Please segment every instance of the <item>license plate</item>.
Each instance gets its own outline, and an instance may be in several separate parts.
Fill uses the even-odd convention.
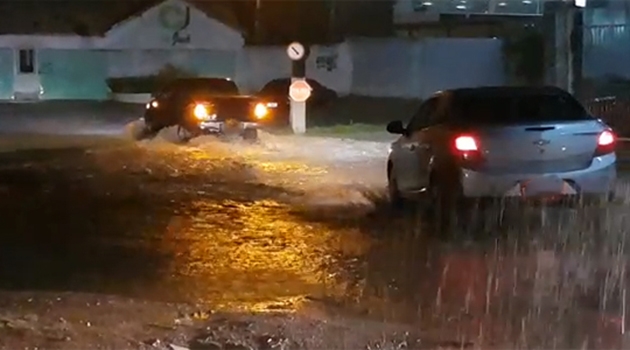
[[[225,125],[228,127],[232,127],[231,128],[239,126],[239,122],[237,120],[231,119],[229,119],[225,121]]]

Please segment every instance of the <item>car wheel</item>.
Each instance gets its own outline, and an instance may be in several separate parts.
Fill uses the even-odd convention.
[[[467,208],[462,205],[462,200],[455,186],[449,186],[436,178],[438,177],[432,175],[429,184],[428,191],[428,198],[429,202],[427,208],[428,218],[434,226],[435,230],[440,236],[447,237],[451,236],[458,227],[465,225],[468,217]]]
[[[258,130],[254,128],[247,128],[243,131],[242,135],[243,139],[247,141],[253,142],[258,140]]]
[[[176,130],[178,141],[182,143],[186,143],[190,141],[192,139],[193,135],[193,134],[184,127],[180,125],[177,126],[177,132]]]
[[[395,209],[399,210],[405,208],[405,198],[403,198],[399,190],[397,182],[395,176],[393,176],[393,170],[390,165],[388,172],[388,193],[391,206]]]

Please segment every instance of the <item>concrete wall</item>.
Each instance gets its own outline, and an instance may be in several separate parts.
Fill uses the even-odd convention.
[[[388,97],[423,98],[438,90],[450,88],[486,85],[502,85],[505,80],[502,60],[501,41],[494,39],[458,39],[448,38],[417,41],[395,38],[386,39],[356,39],[331,47],[312,47],[312,52],[307,61],[307,76],[335,90],[342,95],[351,94]],[[244,49],[237,65],[237,82],[244,90],[256,91],[271,79],[290,76],[290,62],[283,47],[255,47]]]
[[[189,4],[178,0],[168,0],[144,12],[141,16],[132,18],[117,25],[108,32],[104,40],[100,43],[101,47],[111,49],[202,49],[239,50],[244,43],[241,33],[210,17]],[[189,14],[189,22],[182,30],[175,30],[164,24],[161,15],[167,9],[176,9],[183,15],[187,10]],[[175,36],[181,40],[174,40]]]
[[[194,50],[185,49],[181,50],[108,50],[108,77],[115,77],[140,76],[152,75],[158,72],[165,66],[169,64],[187,71],[201,76],[222,77],[234,78],[236,74],[236,65],[238,53],[233,51],[213,50]]]
[[[12,49],[4,49],[0,48],[0,100],[5,99],[10,99],[13,93],[14,69],[14,53]]]
[[[244,40],[239,32],[208,16],[189,4],[178,0],[168,0],[148,10],[138,17],[132,18],[113,27],[97,46],[108,50],[108,76],[117,77],[151,75],[156,73],[165,66],[169,64],[203,76],[217,76],[234,78],[238,53],[242,50]],[[181,15],[188,13],[188,22],[183,30],[175,30],[162,22],[162,14],[166,11],[175,9]]]
[[[107,99],[109,90],[106,84],[107,72],[107,57],[105,52],[97,50],[75,50],[46,49],[39,51],[39,58],[40,62],[39,75],[42,91],[41,99],[102,100]]]
[[[235,80],[244,91],[257,91],[270,80],[291,76],[291,63],[286,53],[286,47],[245,47],[239,56],[237,66],[237,72]],[[352,57],[348,43],[331,46],[313,46],[306,63],[307,75],[341,94],[347,94],[351,92],[352,74]]]
[[[178,0],[167,0],[146,11],[141,15],[122,22],[112,28],[102,37],[83,37],[71,35],[0,35],[0,99],[7,99],[22,91],[33,93],[44,99],[104,99],[108,94],[105,82],[106,77],[134,76],[155,74],[167,64],[178,66],[200,75],[234,77],[238,53],[242,50],[244,42],[241,33],[208,16],[188,3]],[[35,50],[36,70],[33,74],[17,75],[14,61],[17,48],[31,48]],[[170,13],[171,22],[165,20],[165,11]]]
[[[255,92],[270,80],[290,76],[291,63],[287,57],[285,47],[243,47],[243,38],[239,32],[211,18],[187,3],[177,0],[167,0],[142,14],[116,25],[102,38],[83,38],[75,36],[22,36],[8,35],[0,36],[0,98],[6,98],[8,87],[19,88],[8,67],[13,65],[13,48],[22,47],[34,48],[42,69],[32,76],[37,79],[35,87],[44,91],[43,98],[103,98],[105,93],[102,83],[104,77],[119,77],[155,74],[168,63],[204,76],[232,77],[244,92]],[[458,87],[502,84],[504,80],[500,40],[489,39],[429,39],[418,41],[396,38],[383,39],[355,39],[333,46],[313,46],[307,62],[307,75],[343,95],[352,94],[375,96],[423,98],[437,90]],[[176,31],[163,20],[164,9],[174,9],[188,18]],[[70,91],[76,85],[80,91]],[[90,85],[87,80],[100,82]],[[67,50],[78,50],[75,55]]]

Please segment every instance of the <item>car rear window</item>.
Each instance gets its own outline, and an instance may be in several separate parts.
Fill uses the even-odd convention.
[[[237,86],[234,82],[230,80],[217,79],[215,80],[209,79],[207,80],[199,80],[183,81],[179,82],[178,87],[184,91],[189,92],[193,94],[208,94],[231,95],[236,95],[240,93]]]
[[[584,120],[593,119],[574,98],[560,95],[546,94],[528,94],[526,95],[494,96],[490,95],[466,96],[456,97],[454,105],[456,118],[460,121],[487,124],[505,124]]]

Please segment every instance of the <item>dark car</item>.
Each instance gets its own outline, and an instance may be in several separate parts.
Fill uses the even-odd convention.
[[[273,117],[274,104],[263,101],[257,97],[241,95],[236,84],[232,80],[221,78],[186,78],[176,80],[152,95],[152,99],[146,106],[144,117],[147,133],[151,135],[157,134],[161,129],[172,126],[178,126],[178,136],[183,140],[187,140],[193,137],[206,134],[214,134],[218,135],[233,134],[239,135],[246,139],[256,139],[259,124],[266,119]]]
[[[269,81],[258,93],[257,96],[266,100],[276,103],[278,107],[277,114],[277,121],[288,121],[289,109],[290,100],[288,96],[291,79],[289,78],[282,78]],[[314,79],[305,79],[312,89],[311,96],[307,101],[307,108],[315,108],[326,105],[334,101],[338,96],[335,91],[324,86]]]

